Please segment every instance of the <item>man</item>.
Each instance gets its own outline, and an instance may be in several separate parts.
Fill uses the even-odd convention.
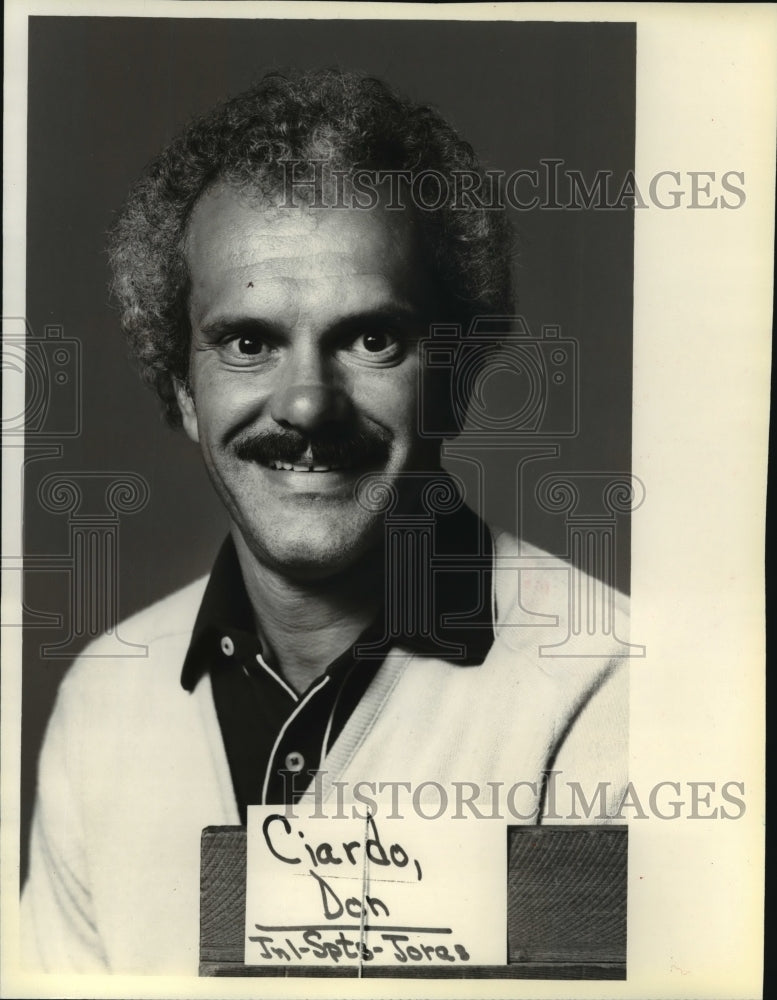
[[[455,433],[462,400],[454,397],[452,371],[425,366],[420,345],[435,322],[468,330],[476,316],[505,316],[511,305],[509,232],[503,216],[457,194],[452,178],[481,176],[474,153],[433,110],[403,101],[376,80],[328,72],[269,77],[194,123],[151,166],[132,193],[111,238],[114,287],[131,348],[168,414],[200,447],[210,478],[229,515],[231,530],[210,575],[123,623],[123,636],[149,646],[146,660],[101,659],[99,641],[88,648],[61,687],[39,764],[39,786],[23,915],[32,960],[52,971],[177,972],[197,971],[199,838],[203,827],[244,823],[248,804],[296,802],[307,793],[327,800],[368,780],[374,791],[429,786],[458,796],[462,786],[522,785],[510,806],[514,823],[563,818],[548,791],[547,773],[559,772],[588,789],[605,782],[604,816],[615,811],[625,779],[625,687],[615,639],[595,657],[543,658],[541,646],[559,639],[552,626],[521,628],[528,612],[555,623],[568,604],[568,567],[539,552],[524,573],[515,539],[493,535],[467,507],[440,465],[441,438],[422,431],[426,424]],[[422,172],[448,194],[435,199],[415,182]],[[448,566],[449,572],[430,572],[429,547]]]

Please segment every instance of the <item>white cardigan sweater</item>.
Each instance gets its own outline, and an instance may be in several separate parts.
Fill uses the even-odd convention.
[[[55,972],[198,973],[200,833],[205,826],[240,824],[208,677],[190,695],[180,687],[180,672],[205,584],[203,578],[125,622],[120,629],[127,640],[148,644],[148,657],[120,659],[101,656],[99,640],[87,648],[62,683],[41,754],[28,880],[22,899],[22,931],[28,959],[36,968]],[[496,541],[494,583],[496,640],[481,667],[463,667],[398,651],[388,657],[325,760],[328,781],[410,782],[412,787],[434,780],[456,794],[451,782],[504,782],[503,793],[520,780],[542,786],[543,772],[552,767],[561,792],[577,781],[588,798],[605,781],[607,814],[616,811],[626,782],[628,704],[623,652],[613,634],[599,634],[575,656],[541,654],[539,646],[563,642],[570,623],[573,570],[559,560],[503,535]],[[626,628],[624,599],[578,573],[577,581],[614,605],[621,634]],[[533,791],[526,786],[512,801],[525,820],[506,814],[510,823],[531,822]],[[569,802],[560,794],[551,822],[601,818],[569,817]],[[527,625],[527,612],[546,616]]]

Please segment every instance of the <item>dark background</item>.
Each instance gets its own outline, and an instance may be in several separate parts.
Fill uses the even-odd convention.
[[[120,520],[119,611],[123,618],[208,570],[227,525],[193,447],[183,435],[164,428],[157,405],[129,365],[116,316],[108,303],[105,234],[132,181],[189,118],[273,68],[339,66],[379,76],[413,98],[436,105],[473,145],[487,169],[537,169],[540,158],[559,158],[590,181],[598,169],[611,170],[617,179],[634,167],[635,35],[634,25],[494,22],[292,21],[32,17],[29,42],[27,317],[32,336],[41,338],[50,323],[81,343],[81,433],[61,439],[61,457],[30,460],[29,440],[25,487],[25,555],[44,559],[25,579],[26,609],[63,615],[62,629],[37,627],[28,615],[24,646],[22,753],[22,844],[26,845],[38,749],[56,690],[70,660],[45,656],[42,647],[68,635],[72,601],[67,573],[53,566],[46,572],[46,558],[68,554],[68,517],[44,510],[38,499],[37,486],[48,474],[90,471],[140,474],[151,487],[147,507]],[[518,234],[516,273],[520,312],[535,335],[548,323],[579,342],[581,419],[578,435],[561,442],[559,459],[529,466],[525,487],[553,469],[622,472],[630,468],[633,239],[632,211],[536,210],[512,213]],[[494,451],[480,454],[485,470],[484,514],[491,521],[561,555],[566,550],[565,523],[518,501],[514,456]],[[617,581],[627,591],[629,574],[628,522],[618,524]],[[454,460],[449,467],[467,480],[472,467]]]

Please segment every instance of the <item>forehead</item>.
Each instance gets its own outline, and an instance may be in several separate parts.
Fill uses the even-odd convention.
[[[380,206],[372,210],[344,209],[277,208],[264,205],[224,184],[207,192],[193,210],[186,237],[185,250],[191,282],[191,307],[193,314],[230,303],[233,308],[256,307],[257,301],[276,306],[287,300],[301,300],[331,288],[346,299],[398,298],[417,305],[430,294],[412,217],[406,212],[389,211]]]

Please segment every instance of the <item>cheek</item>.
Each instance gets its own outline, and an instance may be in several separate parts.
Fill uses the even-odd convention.
[[[201,371],[196,379],[192,378],[192,387],[201,438],[205,437],[216,443],[227,433],[255,418],[267,395],[266,386],[257,386],[247,373],[234,374],[221,372]]]
[[[361,412],[393,432],[396,437],[413,437],[417,435],[419,424],[419,391],[417,369],[414,367],[407,370],[394,369],[358,380],[353,386],[353,399],[356,406]]]

